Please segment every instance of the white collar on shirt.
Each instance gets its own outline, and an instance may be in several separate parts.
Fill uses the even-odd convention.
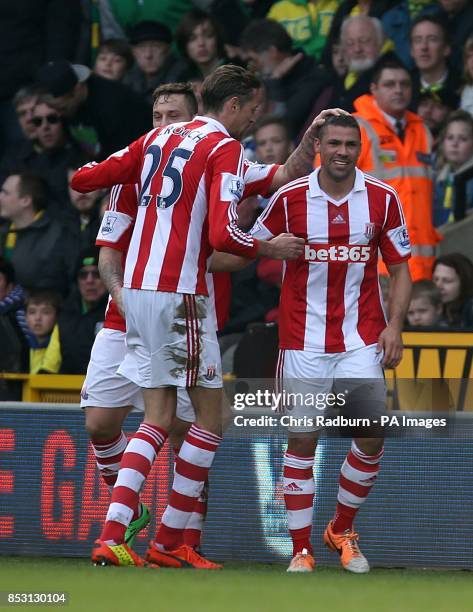
[[[194,120],[201,121],[212,124],[217,130],[222,132],[226,135],[230,136],[229,132],[223,124],[214,118],[206,116],[198,116],[198,115],[194,117]]]
[[[320,197],[326,199],[331,199],[320,187],[318,179],[318,174],[321,168],[317,168],[310,174],[309,179],[309,192],[311,197]],[[355,168],[355,173],[356,171],[354,186],[350,193],[366,190],[364,176],[363,172],[357,168]],[[351,194],[347,194],[347,198],[348,196]]]

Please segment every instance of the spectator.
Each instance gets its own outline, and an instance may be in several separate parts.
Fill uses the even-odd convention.
[[[60,296],[56,293],[48,290],[37,290],[28,293],[25,302],[25,318],[28,330],[27,339],[29,350],[29,366],[28,370],[30,374],[37,374],[46,373],[52,374],[60,372],[61,362],[61,353],[57,323],[60,300]]]
[[[467,257],[459,253],[453,253],[436,258],[433,268],[433,281],[439,290],[443,306],[442,313],[442,317],[450,327],[465,328],[471,328],[473,325],[473,264]]]
[[[85,374],[90,356],[90,352],[96,335],[103,325],[108,298],[108,293],[100,277],[98,269],[98,258],[99,250],[95,247],[81,252],[77,274],[78,286],[72,290],[60,314],[58,323],[62,358],[61,374]]]
[[[342,0],[340,5],[333,18],[328,37],[322,57],[322,61],[325,65],[329,64],[332,51],[332,46],[341,38],[341,30],[343,22],[351,16],[367,16],[379,19],[390,9],[398,4],[399,0]]]
[[[127,41],[120,39],[107,39],[98,47],[97,56],[95,60],[94,69],[95,74],[111,80],[122,81],[127,71],[131,69],[134,63],[133,55],[130,46]]]
[[[426,280],[421,280],[414,283],[412,287],[411,299],[407,314],[407,322],[410,327],[433,327],[439,324],[442,311],[442,302],[440,293],[436,285],[432,281]]]
[[[464,44],[473,30],[473,6],[470,0],[438,0],[443,10],[443,19],[446,24],[449,35],[452,48],[451,62],[461,72],[463,68],[462,63],[463,58],[462,56]]]
[[[412,258],[408,261],[413,281],[431,277],[435,245],[440,239],[432,224],[433,183],[431,176],[431,139],[430,134],[419,116],[407,110],[411,100],[411,77],[406,68],[398,61],[390,59],[381,61],[372,78],[371,93],[360,97],[355,101],[356,117],[360,125],[362,137],[362,150],[357,164],[360,169],[371,174],[384,181],[396,189],[403,206],[412,245]]]
[[[264,164],[279,164],[283,165],[287,160],[294,149],[294,146],[289,136],[288,126],[282,119],[275,117],[268,116],[259,120],[255,128],[256,156],[258,162]]]
[[[460,105],[462,109],[468,111],[473,117],[473,36],[470,36],[466,42],[464,48],[464,86],[461,93],[461,103]]]
[[[60,58],[72,59],[78,40],[81,15],[80,0],[69,0],[65,2],[58,0],[23,0],[19,2],[0,2],[0,56],[2,60],[2,69],[0,73],[0,156],[7,147],[16,143],[21,137],[15,120],[11,100],[15,93],[33,80],[36,70],[43,62]]]
[[[264,164],[284,164],[294,149],[294,146],[289,136],[289,131],[286,123],[283,119],[269,115],[259,120],[256,125],[254,132],[254,141],[256,157],[257,162]],[[238,224],[241,229],[248,231],[253,225],[259,215],[266,206],[269,200],[261,196],[251,196],[242,201],[238,206]]]
[[[32,122],[36,130],[34,143],[30,141],[15,153],[5,158],[0,170],[0,181],[13,173],[25,172],[42,177],[48,185],[49,193],[48,211],[54,216],[62,215],[65,207],[68,203],[67,178],[67,169],[69,160],[79,154],[80,148],[70,136],[59,113],[49,104],[49,97],[43,94],[39,94],[33,111]]]
[[[37,83],[50,94],[49,104],[68,119],[72,136],[86,151],[89,159],[103,158],[124,147],[150,129],[150,107],[127,87],[121,83],[100,77],[94,74],[85,66],[71,64],[63,59],[43,65],[37,75]]]
[[[442,88],[439,92],[429,91],[420,94],[417,106],[417,113],[423,120],[425,124],[429,129],[433,138],[433,152],[437,150],[439,137],[447,118],[450,113],[457,109],[458,103],[458,96],[455,92],[451,92]]]
[[[74,238],[58,220],[52,219],[45,209],[47,204],[46,187],[43,180],[36,176],[25,174],[10,175],[4,182],[0,194],[0,215],[5,221],[0,227],[0,254],[12,262],[18,283],[27,289],[50,288],[67,295],[73,272],[72,267],[77,257],[77,247]]]
[[[173,40],[171,32],[166,26],[158,22],[150,21],[144,21],[135,25],[129,32],[129,39],[132,46],[132,51],[135,61],[134,65],[125,77],[124,83],[128,85],[151,105],[152,95],[155,88],[164,83],[172,82],[177,80],[178,64],[171,47]]]
[[[435,1],[429,0],[411,1],[413,0],[401,0],[397,2],[382,15],[381,19],[386,37],[394,43],[395,52],[404,65],[410,69],[414,67],[413,60],[410,53],[410,43],[409,38],[413,22],[425,15],[431,15],[440,13],[440,9]]]
[[[459,110],[452,113],[448,118],[441,137],[439,156],[443,163],[436,177],[434,199],[434,225],[438,226],[455,220],[454,214],[455,210],[455,190],[454,179],[456,171],[461,171],[462,167],[473,159],[473,118],[467,111]],[[469,208],[473,208],[473,178],[466,183],[467,194],[466,201]]]
[[[319,0],[315,2],[304,0],[281,0],[274,3],[268,13],[266,18],[276,21],[285,27],[288,33],[294,41],[294,45],[301,48],[309,55],[320,61],[323,52],[333,19],[341,0]]]
[[[381,55],[381,50],[383,46],[384,36],[381,23],[378,19],[361,15],[353,17],[349,17],[343,22],[340,39],[348,69],[346,77],[337,79],[331,102],[328,104],[353,112],[353,101],[363,94],[368,93],[374,68]]]
[[[36,128],[32,120],[34,108],[36,104],[38,96],[40,92],[34,86],[28,86],[18,90],[13,98],[13,103],[20,128],[26,141],[33,141],[36,136]]]
[[[269,100],[277,104],[276,114],[285,117],[289,125],[291,138],[295,138],[300,131],[315,101],[327,83],[327,73],[315,64],[315,60],[301,52],[296,54],[292,50],[292,40],[283,27],[278,23],[268,20],[257,20],[249,25],[242,34],[241,45],[255,69],[261,74],[265,84]]]
[[[0,345],[3,349],[0,352],[0,371],[17,372],[25,370],[27,361],[27,347],[24,338],[19,320],[24,321],[24,291],[22,287],[16,283],[15,271],[10,261],[3,257],[0,257]],[[20,317],[18,316],[21,311]]]
[[[80,193],[72,189],[70,182],[72,177],[77,169],[86,163],[86,160],[72,160],[69,164],[67,174],[69,199],[72,206],[68,210],[65,220],[71,232],[76,236],[81,251],[92,248],[95,244],[95,241],[100,227],[101,219],[100,209],[102,200],[105,194],[103,189],[87,193]]]
[[[228,61],[225,54],[223,33],[220,24],[211,16],[199,10],[195,9],[184,16],[175,33],[176,43],[181,55],[185,60],[185,64],[177,79],[181,81],[198,80],[203,79],[216,68]]]
[[[458,74],[448,66],[448,59],[451,53],[451,49],[446,28],[440,17],[429,15],[418,18],[413,24],[410,37],[411,45],[411,54],[416,67],[413,73],[413,89],[412,108],[416,111],[419,95],[428,92],[438,92],[444,89],[452,94],[459,90],[460,82]]]

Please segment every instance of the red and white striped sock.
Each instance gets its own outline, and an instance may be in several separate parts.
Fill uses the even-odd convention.
[[[370,491],[376,480],[380,467],[380,462],[384,452],[384,448],[375,455],[367,455],[360,450],[356,445],[354,441],[352,441],[351,449],[348,453],[346,458],[341,468],[336,510],[332,528],[335,533],[342,533],[348,530],[352,530],[354,518],[360,507],[366,499]]]
[[[284,498],[286,507],[289,529],[293,543],[293,556],[300,552],[305,548],[312,554],[312,547],[310,539],[313,519],[313,507],[315,488],[313,473],[314,456],[301,456],[286,452],[284,456],[283,481]]]
[[[162,521],[157,534],[155,543],[160,547],[171,550],[175,549],[182,544],[184,531],[190,519],[205,483],[217,449],[222,438],[193,424],[187,435],[176,459],[174,479],[169,503],[162,517]]]
[[[128,442],[125,434],[122,430],[115,438],[107,441],[95,441],[91,437],[90,442],[96,459],[98,471],[111,492],[115,484],[120,466],[120,462]]]
[[[167,438],[167,432],[159,427],[146,423],[142,423],[135,434],[131,439],[123,455],[119,472],[112,494],[112,499],[107,513],[106,520],[100,539],[107,543],[118,544],[123,543],[126,530],[132,519],[139,502],[139,493],[150,471],[156,456]]]
[[[209,485],[208,480],[205,482],[201,493],[195,504],[193,511],[185,528],[183,538],[184,543],[194,548],[200,548],[204,523],[207,512],[208,500],[208,493]]]

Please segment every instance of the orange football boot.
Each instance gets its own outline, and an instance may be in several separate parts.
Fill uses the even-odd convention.
[[[359,535],[353,531],[347,530],[341,534],[333,533],[333,521],[328,524],[323,536],[325,544],[333,551],[338,552],[342,566],[347,570],[354,573],[366,573],[370,571],[369,563],[366,558],[362,553],[358,545]]]
[[[151,541],[145,556],[146,561],[156,564],[162,567],[179,568],[189,568],[213,570],[222,569],[222,565],[210,561],[206,559],[189,546],[184,544],[172,551],[164,551],[157,549],[153,542]]]

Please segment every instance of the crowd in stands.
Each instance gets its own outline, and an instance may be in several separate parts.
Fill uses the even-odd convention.
[[[312,120],[323,108],[340,107],[355,114],[362,131],[362,151],[358,167],[395,187],[403,205],[413,247],[411,271],[415,284],[406,324],[410,328],[473,329],[473,263],[459,252],[435,258],[435,248],[442,238],[441,228],[465,218],[473,208],[473,4],[468,0],[144,0],[24,0],[20,3],[2,3],[0,10],[0,51],[4,61],[0,79],[0,340],[4,350],[0,370],[57,373],[85,373],[92,342],[103,321],[108,296],[99,275],[95,238],[110,194],[100,191],[84,195],[69,188],[73,171],[90,160],[101,160],[130,143],[152,127],[153,92],[159,85],[172,82],[191,82],[198,99],[202,80],[221,64],[236,63],[257,72],[265,85],[259,122],[243,142],[248,159],[264,163],[284,163]],[[260,260],[234,275],[230,316],[221,336],[242,334],[252,322],[276,322],[282,266],[276,261]],[[268,201],[260,197],[244,200],[239,207],[239,225],[247,231]],[[383,293],[389,294],[388,281],[382,280]]]

